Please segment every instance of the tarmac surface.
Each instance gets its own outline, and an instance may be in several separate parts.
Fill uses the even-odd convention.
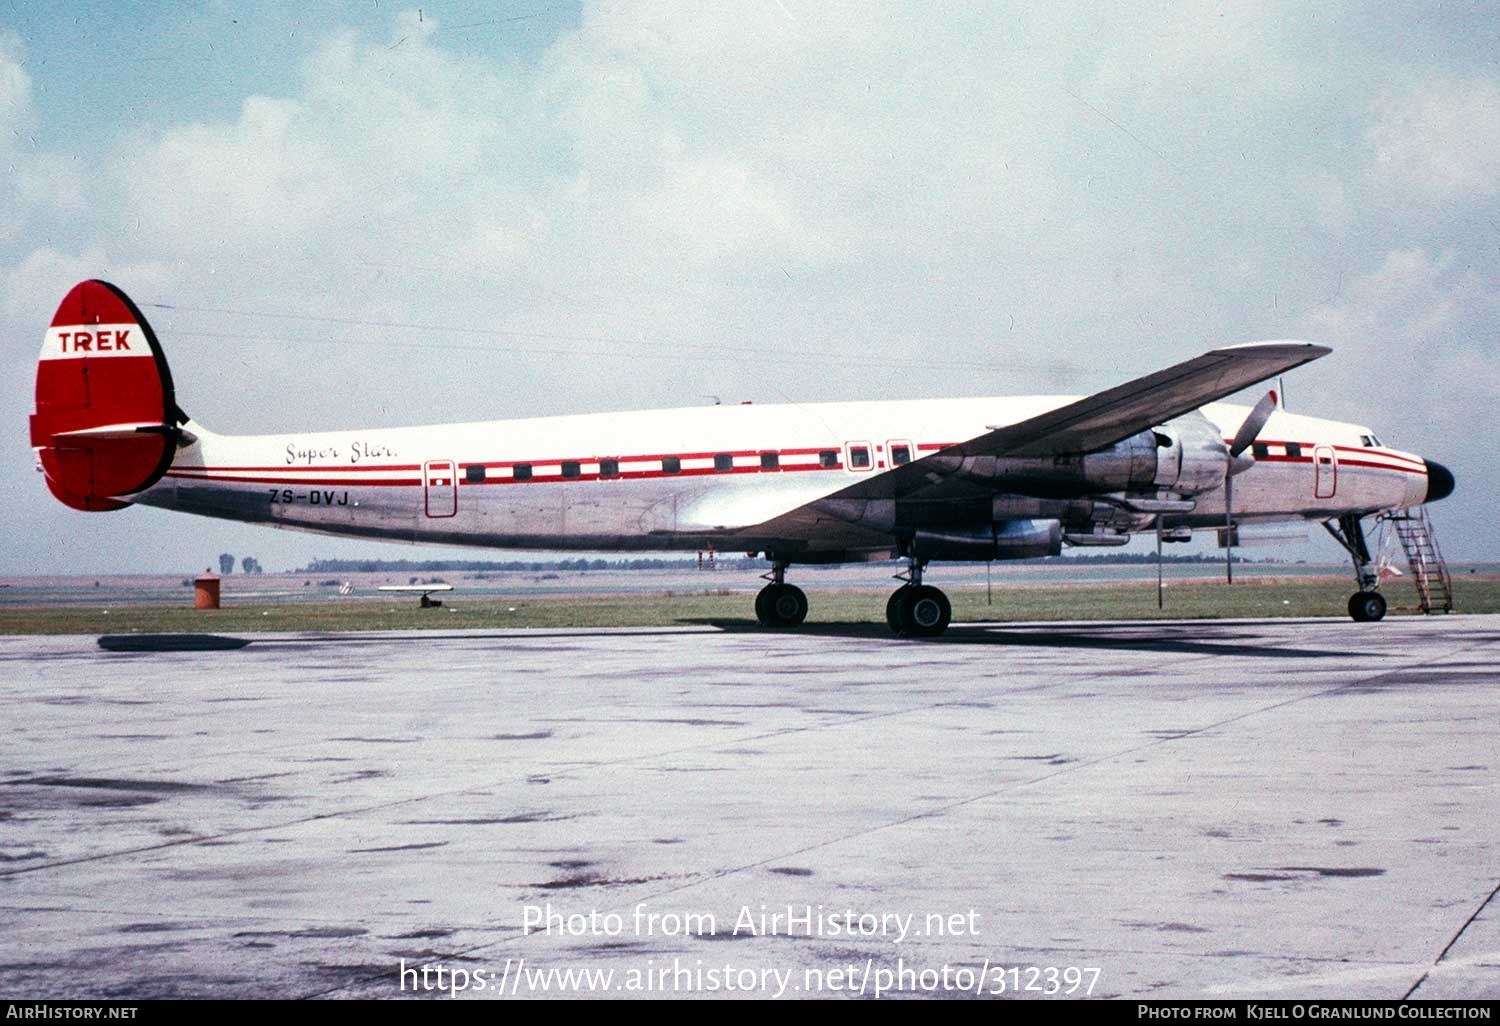
[[[93,637],[0,637],[0,997],[433,997],[464,981],[460,996],[876,996],[974,995],[1173,998],[1493,998],[1500,995],[1500,615],[1353,622],[1336,620],[961,625],[937,642],[893,640],[882,626],[815,627],[796,633],[708,628],[343,635],[255,635],[241,648],[106,652]]]

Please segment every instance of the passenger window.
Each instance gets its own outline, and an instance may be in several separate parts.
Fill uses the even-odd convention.
[[[1269,448],[1266,443],[1256,442],[1252,446],[1252,455],[1257,459],[1269,457]]]
[[[911,462],[911,451],[910,447],[904,444],[900,444],[891,446],[891,461],[893,465],[898,466]]]
[[[600,476],[606,478],[613,478],[619,476],[619,463],[617,459],[602,459],[599,464],[600,470]]]
[[[779,454],[775,452],[763,452],[760,456],[760,465],[763,470],[774,470],[779,468]]]
[[[561,465],[562,478],[577,478],[580,476],[581,468],[579,461],[563,461]]]
[[[819,466],[826,469],[837,468],[839,464],[839,454],[837,450],[824,450],[819,453]]]
[[[850,465],[852,469],[860,470],[867,469],[871,466],[871,461],[870,452],[868,448],[862,446],[850,447]]]
[[[1286,443],[1286,453],[1288,457],[1297,458],[1301,456],[1301,448],[1300,443],[1292,442]]]
[[[481,483],[486,480],[486,468],[481,465],[469,465],[465,470],[465,478],[466,482],[472,484]]]
[[[727,454],[717,454],[714,458],[714,469],[717,471],[728,471],[733,469],[733,459],[731,455]]]
[[[513,465],[512,472],[513,480],[524,481],[532,479],[532,466],[527,463]]]
[[[662,460],[662,469],[664,473],[671,474],[678,474],[681,470],[681,460],[677,457],[664,457]]]

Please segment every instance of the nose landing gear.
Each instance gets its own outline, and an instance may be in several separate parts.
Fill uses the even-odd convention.
[[[1387,605],[1385,598],[1377,591],[1362,591],[1350,597],[1348,604],[1348,610],[1352,618],[1358,622],[1375,622],[1381,620],[1386,613]]]
[[[1344,514],[1335,521],[1325,521],[1323,525],[1332,537],[1349,553],[1360,590],[1348,600],[1347,609],[1352,619],[1358,622],[1374,622],[1382,620],[1387,610],[1387,601],[1378,591],[1379,579],[1364,534],[1360,516],[1356,514]]]

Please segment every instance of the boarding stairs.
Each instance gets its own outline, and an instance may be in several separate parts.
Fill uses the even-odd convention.
[[[1426,615],[1436,612],[1449,613],[1453,611],[1452,587],[1450,575],[1436,543],[1429,514],[1425,505],[1390,512],[1381,519],[1392,528],[1405,554],[1412,582],[1417,591],[1420,611]]]

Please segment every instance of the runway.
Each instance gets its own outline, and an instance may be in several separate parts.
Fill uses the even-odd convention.
[[[231,651],[105,652],[92,637],[0,637],[0,992],[11,998],[447,996],[462,971],[460,997],[623,996],[943,996],[1058,997],[1476,998],[1500,996],[1500,616],[1335,620],[960,625],[938,642],[893,640],[883,626],[816,627],[797,634],[706,628],[260,636]]]

